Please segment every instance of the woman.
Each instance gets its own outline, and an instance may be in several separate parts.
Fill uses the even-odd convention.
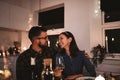
[[[72,33],[67,31],[65,32],[60,33],[58,40],[59,45],[60,49],[58,54],[56,54],[56,57],[61,56],[63,57],[64,61],[65,68],[64,69],[62,73],[63,77],[67,79],[74,79],[81,76],[86,76],[84,75],[89,76],[96,76],[96,73],[94,67],[91,63],[88,58],[85,57],[84,52],[85,51],[80,51],[77,45],[74,37]],[[87,74],[85,74],[83,73],[83,69],[84,65],[87,71]],[[57,75],[57,72],[61,72],[56,70],[58,69],[56,68],[55,70]]]

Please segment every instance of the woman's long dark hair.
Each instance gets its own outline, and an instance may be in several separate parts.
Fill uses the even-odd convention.
[[[72,40],[70,44],[70,47],[69,48],[71,57],[73,57],[77,56],[77,52],[80,51],[77,45],[74,37],[72,33],[68,31],[67,31],[60,33],[60,36],[62,34],[66,36],[68,38],[72,38]],[[61,47],[60,52],[61,53],[65,52],[65,49],[62,49]]]

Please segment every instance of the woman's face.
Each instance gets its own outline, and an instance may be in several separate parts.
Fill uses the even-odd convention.
[[[65,49],[68,48],[69,48],[71,42],[71,38],[67,38],[64,34],[60,34],[58,40],[58,42],[60,47]]]

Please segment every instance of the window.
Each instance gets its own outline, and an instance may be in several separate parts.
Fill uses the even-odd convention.
[[[105,30],[106,44],[106,49],[108,49],[108,52],[111,53],[120,53],[120,28],[116,29],[107,29]]]
[[[64,7],[59,7],[61,8],[58,8],[46,11],[42,12],[39,13],[39,18],[38,22],[39,20],[38,25],[42,25],[42,26],[47,28],[48,29],[53,29],[64,28]]]
[[[101,6],[100,4],[101,10],[102,11],[104,12],[104,22],[106,23],[111,22],[120,21],[120,9],[119,0],[100,0],[101,2]]]

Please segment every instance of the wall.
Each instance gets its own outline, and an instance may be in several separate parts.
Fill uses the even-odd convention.
[[[76,39],[78,44],[79,48],[83,50],[86,50],[87,52],[90,51],[90,44],[89,40],[90,42],[89,32],[90,34],[89,29],[89,0],[85,1],[86,0],[74,0],[76,1],[70,0],[68,1],[66,0],[65,4],[66,3],[65,7],[66,11],[65,16],[65,23],[66,21],[65,26],[67,31],[68,30],[72,32],[73,33],[74,33]],[[74,6],[71,6],[72,5]]]
[[[28,23],[29,15],[28,15],[30,12],[30,10],[17,6],[12,5],[7,3],[1,2],[0,3],[0,27],[8,28],[12,29],[23,30],[27,30],[29,28]]]
[[[0,28],[0,50],[2,46],[3,48],[4,46],[5,50],[8,50],[9,47],[14,47],[14,41],[16,41],[20,42],[21,46],[21,50],[24,51],[25,49],[26,47],[26,49],[29,48],[29,47],[31,43],[28,38],[28,32],[27,31],[23,31],[10,29],[4,28]]]
[[[13,47],[14,46],[13,43],[15,41],[19,41],[20,43],[20,35],[19,37],[20,33],[19,31],[15,31],[13,30],[0,28],[0,49],[2,46],[6,49],[10,48],[8,47]],[[12,35],[12,36],[11,37],[11,35]]]
[[[90,28],[90,48],[91,48],[98,45],[99,44],[103,45],[102,42],[102,35],[103,37],[102,32],[102,20],[101,16],[100,5],[99,0],[90,0],[89,4],[90,2],[90,7],[89,11],[90,9],[89,16],[90,17],[89,20],[90,26],[89,24]]]
[[[29,48],[31,43],[29,39],[28,38],[28,32],[24,31],[22,32],[21,33],[21,50],[23,51],[28,48]]]

